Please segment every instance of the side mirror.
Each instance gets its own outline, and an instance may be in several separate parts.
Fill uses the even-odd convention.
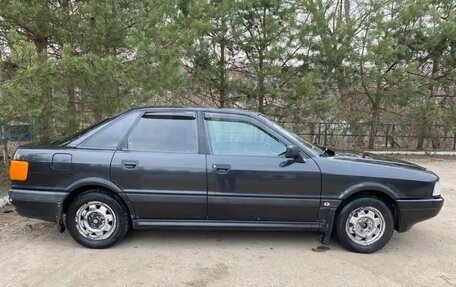
[[[302,155],[301,152],[300,148],[296,145],[291,145],[286,147],[285,156],[287,158],[291,158],[295,161],[297,162],[304,163],[305,161],[305,160]]]

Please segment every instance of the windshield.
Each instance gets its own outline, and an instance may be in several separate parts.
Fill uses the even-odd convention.
[[[267,122],[272,125],[283,133],[292,138],[296,140],[300,145],[314,154],[314,155],[319,156],[325,154],[325,150],[303,139],[303,138],[296,134],[292,132],[287,130],[278,124],[262,115],[260,115],[260,119],[261,118]]]

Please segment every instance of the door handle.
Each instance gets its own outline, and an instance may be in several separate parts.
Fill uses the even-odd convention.
[[[230,171],[231,167],[230,165],[226,164],[213,164],[213,166],[212,166],[215,171],[220,174],[226,174]]]
[[[139,163],[139,161],[129,160],[122,160],[121,162],[124,167],[128,169],[134,169]]]

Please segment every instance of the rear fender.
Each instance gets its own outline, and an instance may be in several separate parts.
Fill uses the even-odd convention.
[[[59,206],[56,216],[57,222],[61,222],[62,218],[63,209],[64,203],[67,199],[69,197],[74,195],[74,192],[77,192],[85,187],[90,188],[94,188],[98,187],[106,189],[111,191],[118,195],[122,199],[126,205],[129,211],[132,220],[136,218],[136,214],[132,204],[123,190],[119,187],[110,181],[105,179],[100,178],[96,178],[85,178],[77,181],[67,188],[68,195],[65,198],[63,202]]]

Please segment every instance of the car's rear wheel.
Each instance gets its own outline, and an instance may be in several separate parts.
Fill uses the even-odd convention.
[[[79,243],[90,248],[106,248],[113,245],[125,236],[128,230],[129,223],[128,218],[128,213],[125,207],[108,193],[102,190],[90,190],[78,195],[70,204],[67,211],[66,220],[66,225],[72,237]]]
[[[343,207],[338,216],[336,230],[339,241],[348,249],[355,252],[364,253],[372,253],[384,247],[390,240],[394,231],[394,218],[390,208],[382,201],[376,198],[370,197],[365,197],[353,200]]]

